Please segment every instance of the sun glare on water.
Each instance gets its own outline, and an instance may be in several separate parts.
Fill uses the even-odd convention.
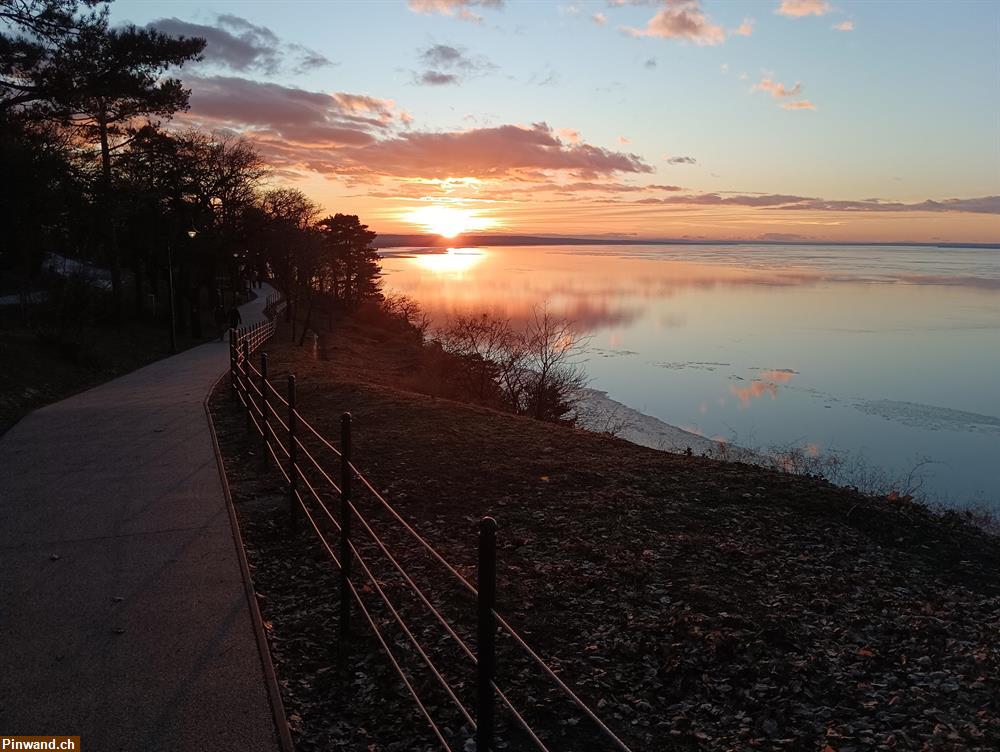
[[[423,253],[415,256],[414,261],[420,267],[435,274],[452,275],[459,275],[473,267],[485,258],[486,254],[482,250],[473,248],[449,248],[445,253]]]
[[[487,217],[478,216],[476,212],[467,209],[445,206],[434,205],[417,208],[411,211],[403,217],[405,221],[422,227],[429,232],[439,235],[446,238],[451,238],[466,232],[485,229],[493,225],[493,221]]]

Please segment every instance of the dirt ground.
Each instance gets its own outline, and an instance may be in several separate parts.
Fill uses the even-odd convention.
[[[277,340],[267,347],[272,382],[283,392],[287,372],[296,374],[299,412],[338,447],[340,415],[352,413],[355,463],[390,503],[465,576],[474,582],[477,522],[486,514],[499,522],[498,610],[633,750],[993,750],[1000,746],[1000,544],[956,514],[938,516],[915,504],[868,498],[817,479],[650,450],[607,436],[538,422],[405,389],[421,383],[412,351],[382,332],[344,322],[320,344],[319,354]],[[287,491],[222,385],[213,400],[213,411],[289,716],[299,749],[404,750],[441,748],[359,614],[346,662],[337,661],[338,572],[308,525],[289,535]],[[500,635],[497,682],[552,751],[615,749],[511,641]],[[475,643],[474,605],[457,583],[369,494],[358,493],[356,504],[402,565],[471,646]],[[468,708],[474,695],[473,667],[356,525],[355,536],[379,583]],[[390,645],[453,749],[469,749],[470,729],[413,651],[362,571],[353,575]],[[500,749],[533,749],[504,711],[498,711]],[[337,459],[312,439],[304,443],[336,481]],[[319,492],[336,516],[337,494]],[[325,534],[322,511],[310,501]]]

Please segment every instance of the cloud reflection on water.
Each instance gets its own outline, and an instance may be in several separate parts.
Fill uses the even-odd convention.
[[[547,302],[554,313],[572,320],[583,331],[628,324],[643,314],[649,301],[669,298],[685,290],[737,286],[797,286],[821,283],[826,275],[813,270],[793,268],[755,269],[654,257],[623,256],[616,253],[588,254],[587,264],[577,264],[562,246],[548,247],[516,247],[425,249],[390,250],[382,255],[388,289],[404,292],[419,301],[423,309],[436,321],[460,314],[499,312],[516,322],[526,320],[537,303]]]

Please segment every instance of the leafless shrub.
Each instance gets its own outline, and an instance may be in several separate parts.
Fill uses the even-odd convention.
[[[821,452],[814,448],[791,444],[764,447],[754,446],[752,441],[741,442],[734,436],[732,440],[719,440],[703,455],[721,461],[751,464],[784,473],[820,477],[835,485],[852,488],[868,496],[883,496],[896,500],[908,501],[925,497],[923,491],[927,470],[934,462],[927,458],[918,459],[905,476],[894,476],[884,469],[870,464],[863,455],[836,451]]]
[[[480,401],[494,401],[515,412],[548,421],[573,423],[580,390],[586,386],[587,378],[579,362],[585,343],[568,321],[556,318],[543,306],[535,309],[531,318],[522,330],[512,328],[510,320],[496,314],[485,313],[478,316],[457,316],[437,333],[437,340],[444,350],[456,356],[464,363],[469,391]]]
[[[431,323],[430,319],[415,300],[405,295],[396,294],[394,295],[385,295],[379,302],[380,309],[390,320],[400,325],[418,337],[422,343],[425,339]]]
[[[505,404],[512,407],[517,404],[522,387],[523,350],[519,336],[512,328],[509,320],[494,314],[483,314],[476,316],[455,316],[444,329],[437,331],[437,338],[444,350],[459,359],[462,366],[460,378],[469,394],[478,401],[487,404]]]
[[[417,302],[408,296],[401,294],[383,296],[382,305],[386,312],[393,316],[399,317],[422,332],[426,332],[430,324],[430,319],[422,310]]]
[[[554,318],[545,306],[534,307],[532,319],[528,323],[522,335],[525,357],[526,386],[524,403],[521,411],[538,419],[559,422],[575,422],[574,413],[580,399],[579,392],[586,386],[588,379],[580,363],[581,356],[588,341],[577,333],[571,321]]]

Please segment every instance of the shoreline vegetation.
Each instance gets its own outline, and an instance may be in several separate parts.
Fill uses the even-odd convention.
[[[341,412],[354,416],[356,463],[411,523],[464,572],[474,567],[474,524],[484,514],[500,522],[500,608],[634,750],[819,749],[994,749],[1000,742],[1000,656],[994,637],[1000,625],[1000,546],[958,512],[934,512],[902,496],[872,497],[818,478],[701,456],[655,451],[617,438],[435,394],[440,365],[399,317],[397,300],[386,311],[374,304],[331,317],[329,331],[318,331],[314,349],[292,344],[288,324],[267,348],[274,383],[296,373],[299,410],[325,436],[336,437]],[[342,702],[328,648],[336,607],[335,574],[305,538],[290,546],[284,530],[285,491],[275,471],[260,464],[260,448],[246,437],[243,418],[220,387],[211,404],[298,748],[306,750],[365,744],[374,749],[423,749],[431,741],[373,639],[358,637],[348,702]],[[556,703],[515,660],[500,663],[502,682],[530,709],[532,722],[556,748],[601,749],[583,721]],[[402,607],[449,671],[460,669],[413,603]],[[450,741],[462,749],[468,732],[438,698],[429,706],[449,728]],[[422,583],[440,585],[429,565],[404,547],[398,552]],[[471,629],[469,606],[446,592],[436,602]],[[388,572],[381,584],[396,588]]]

